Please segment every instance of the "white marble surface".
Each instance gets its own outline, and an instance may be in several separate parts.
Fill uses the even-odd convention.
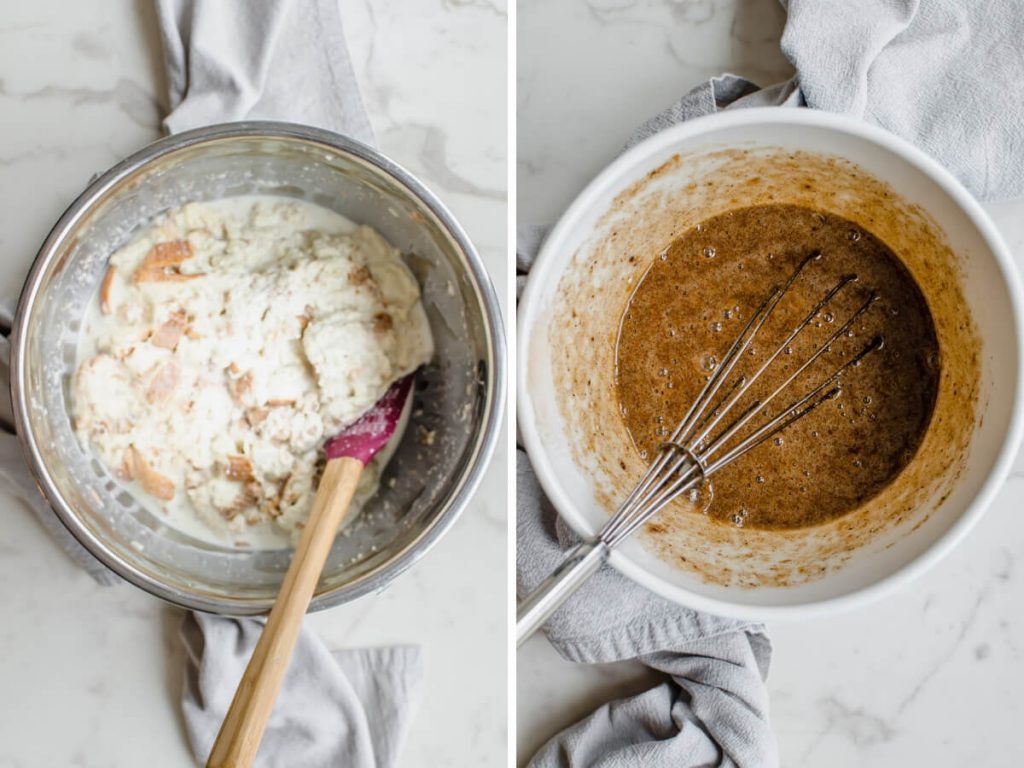
[[[132,587],[99,588],[71,566],[21,504],[0,494],[0,611],[0,767],[190,765],[176,703],[182,660],[176,635],[181,613]],[[35,251],[53,221],[93,175],[157,136],[163,94],[154,18],[147,0],[3,3],[0,36],[0,294],[15,294]],[[396,0],[345,3],[346,30],[380,148],[416,173],[443,198],[467,228],[486,261],[502,298],[506,291],[506,8],[503,1],[409,3]],[[497,766],[505,763],[506,723],[506,453],[503,442],[474,502],[451,532],[423,561],[380,596],[314,615],[309,622],[331,648],[418,642],[426,648],[426,690],[401,764],[408,766]]]
[[[1024,487],[1024,459],[1018,459],[1014,474],[975,531],[948,559],[908,588],[864,610],[833,618],[771,626],[776,651],[769,680],[774,724],[787,768],[929,765],[933,766],[1018,765],[1024,761],[1024,745],[1017,730],[1024,711],[1019,681],[1024,678],[1024,520],[1020,513]],[[551,223],[580,188],[616,154],[633,127],[708,76],[731,70],[765,84],[786,78],[791,70],[776,48],[784,19],[781,9],[769,0],[520,0],[518,7],[518,217],[520,222]],[[536,637],[518,653],[517,738],[520,763],[551,735],[590,711],[598,702],[644,688],[651,680],[636,664],[584,667],[563,662],[542,638]],[[1020,262],[1024,267],[1024,203],[987,204]]]

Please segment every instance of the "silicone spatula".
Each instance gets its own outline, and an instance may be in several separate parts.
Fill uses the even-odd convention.
[[[261,636],[240,682],[207,762],[207,768],[241,768],[252,764],[289,662],[301,625],[338,529],[345,516],[364,467],[387,443],[395,431],[411,391],[414,374],[410,374],[395,382],[372,408],[324,445],[327,461],[309,517]]]

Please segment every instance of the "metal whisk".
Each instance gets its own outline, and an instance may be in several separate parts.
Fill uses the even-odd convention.
[[[555,571],[519,604],[517,619],[517,642],[521,645],[604,561],[611,550],[680,495],[686,493],[757,446],[770,439],[841,392],[841,376],[883,345],[881,336],[874,337],[859,352],[791,402],[760,426],[750,424],[760,414],[767,414],[767,408],[841,338],[879,297],[874,292],[773,391],[741,410],[735,408],[777,358],[792,347],[793,342],[843,289],[857,280],[856,274],[843,276],[806,315],[752,374],[738,376],[729,386],[725,385],[740,359],[802,271],[822,254],[815,252],[806,257],[784,283],[774,288],[759,309],[753,314],[667,442],[663,444],[640,482],[596,536],[573,549]]]

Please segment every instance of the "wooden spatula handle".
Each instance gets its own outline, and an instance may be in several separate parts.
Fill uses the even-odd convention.
[[[244,768],[252,764],[289,662],[305,614],[340,524],[349,506],[364,465],[352,457],[329,460],[325,468],[310,515],[264,629],[242,678],[207,762],[207,768]]]

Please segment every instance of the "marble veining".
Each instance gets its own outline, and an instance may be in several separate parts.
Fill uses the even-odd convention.
[[[73,567],[16,499],[0,493],[5,531],[0,539],[0,603],[11,620],[0,622],[0,766],[179,766],[191,763],[177,706],[181,683],[182,651],[177,635],[182,613],[130,586],[102,589]],[[164,94],[155,17],[148,2],[88,0],[77,4],[43,0],[7,7],[0,23],[0,168],[0,279],[5,295],[16,294],[33,255],[52,224],[92,176],[159,136]],[[345,33],[381,149],[432,187],[469,230],[504,300],[506,284],[506,5],[498,0],[443,1],[413,5],[399,0],[344,4]],[[308,622],[332,648],[422,643],[426,664],[425,692],[401,761],[404,766],[504,766],[506,723],[506,572],[506,454],[504,440],[465,515],[431,553],[382,594],[312,616]]]
[[[1024,708],[1017,683],[1024,675],[1024,620],[1018,606],[1024,587],[1024,521],[1019,512],[1024,493],[1024,457],[1017,456],[1011,476],[978,526],[946,560],[904,589],[862,610],[811,621],[772,624],[775,655],[769,679],[773,721],[786,768],[928,765],[939,768],[968,765],[1015,765],[1024,761],[1024,745],[1015,737]],[[777,50],[785,15],[776,3],[753,0],[520,0],[518,18],[518,217],[521,222],[552,223],[574,196],[617,153],[635,126],[708,77],[730,70],[764,84],[785,80],[793,70]],[[585,667],[564,662],[539,635],[518,652],[517,741],[520,765],[552,734],[587,714],[599,702],[639,691],[659,678],[637,664]],[[1020,263],[1024,266],[1024,200],[985,204]]]

